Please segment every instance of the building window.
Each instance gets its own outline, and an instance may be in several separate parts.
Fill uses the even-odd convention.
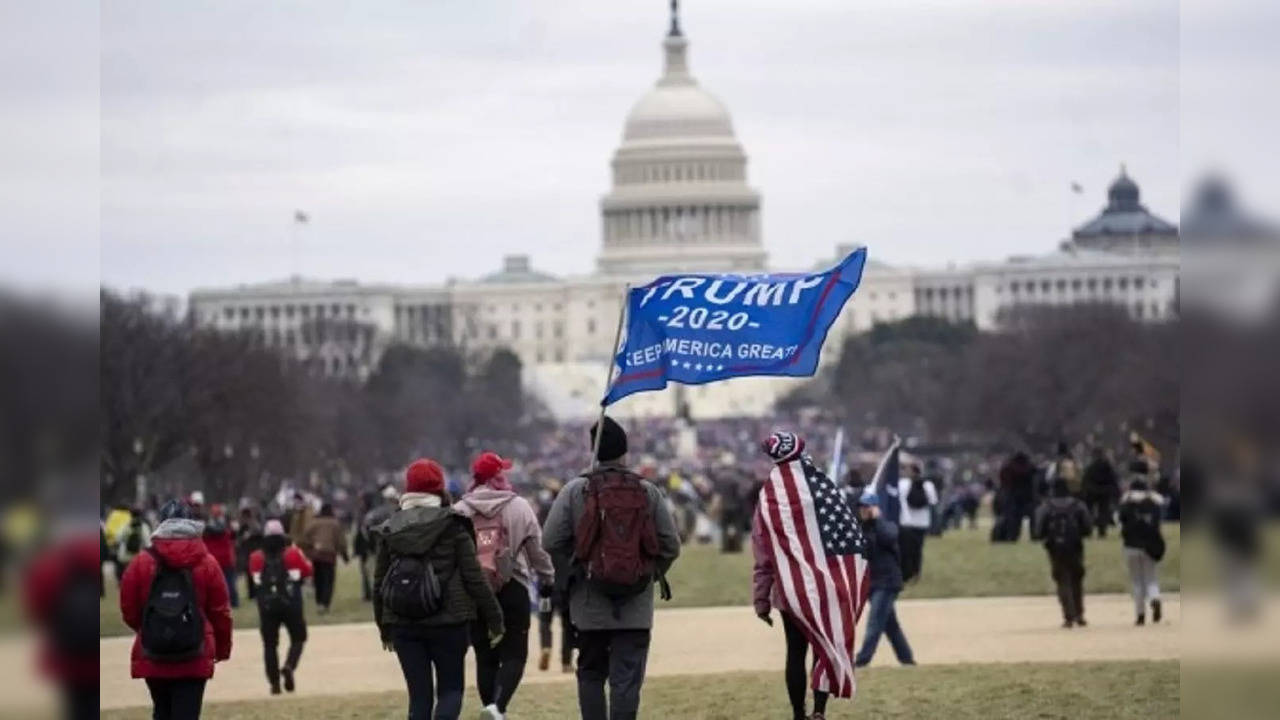
[[[553,324],[553,337],[560,340],[563,336],[563,326],[561,322],[557,322]]]
[[[1086,285],[1090,293],[1093,293],[1097,288],[1097,280],[1098,279],[1091,277],[1086,280]]]
[[[353,304],[349,304],[346,306],[348,318],[354,318],[356,313],[356,306]]]
[[[292,348],[295,343],[295,334],[293,330],[286,331],[285,342],[286,346]]]
[[[1066,290],[1066,281],[1063,279],[1058,279],[1056,283],[1057,290],[1059,294],[1064,294]]]
[[[490,340],[496,340],[497,336],[497,326],[491,323],[488,327],[488,336]]]
[[[896,300],[896,292],[892,291],[888,293],[888,297],[890,301],[892,301]]]
[[[557,349],[554,354],[555,362],[560,363],[564,362],[564,354],[562,349]]]
[[[279,319],[280,314],[280,310],[281,310],[279,306],[272,306],[270,309],[270,315],[273,320]]]
[[[235,313],[235,309],[232,307],[225,307],[224,310],[224,315],[225,319],[229,321],[234,319]]]
[[[1144,303],[1138,302],[1134,304],[1134,314],[1137,319],[1143,319],[1144,315],[1145,308]]]
[[[596,330],[596,323],[594,318],[588,318],[587,325],[587,330],[588,334],[595,334]]]
[[[1051,284],[1049,280],[1043,280],[1041,283],[1041,290],[1044,294],[1048,294],[1051,288]]]
[[[511,328],[511,335],[512,339],[520,339],[520,322],[516,320],[512,321]]]
[[[1126,291],[1128,288],[1128,277],[1120,277],[1118,280],[1118,289],[1121,291]]]
[[[255,308],[255,312],[256,318],[258,322],[262,322],[265,317],[265,309],[262,305]]]
[[[539,321],[540,322],[535,323],[535,338],[541,340],[543,337],[543,323]]]
[[[1071,285],[1073,292],[1078,293],[1081,289],[1082,284],[1081,279],[1077,278],[1072,280]]]
[[[1143,277],[1135,277],[1133,281],[1135,289],[1140,291],[1144,289],[1145,282]]]
[[[1104,293],[1110,292],[1113,283],[1112,278],[1108,277],[1103,279],[1102,288]]]
[[[1026,292],[1029,297],[1035,294],[1036,286],[1034,282],[1028,281],[1025,285]]]

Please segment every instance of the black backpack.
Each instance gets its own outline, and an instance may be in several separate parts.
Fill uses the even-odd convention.
[[[140,642],[142,650],[148,658],[158,662],[182,662],[201,657],[204,652],[204,617],[198,606],[192,574],[190,568],[178,568],[168,565],[157,551],[148,549],[158,565],[142,615]]]
[[[908,506],[914,509],[920,509],[928,506],[928,496],[925,489],[924,480],[921,478],[913,478],[909,489],[906,496]]]
[[[69,569],[63,586],[55,599],[52,615],[52,643],[59,653],[72,657],[98,657],[100,641],[99,625],[100,621],[100,576],[92,570],[76,567]]]
[[[271,613],[284,612],[293,606],[297,597],[294,583],[290,578],[283,559],[283,552],[264,552],[264,566],[260,575],[259,584],[255,592],[260,611]]]
[[[1081,534],[1074,507],[1069,504],[1058,505],[1054,504],[1049,509],[1044,520],[1044,541],[1047,547],[1053,550],[1066,551],[1072,551],[1081,547]]]
[[[434,568],[424,555],[395,555],[380,588],[384,609],[405,620],[421,620],[437,614],[444,609],[444,585]]]

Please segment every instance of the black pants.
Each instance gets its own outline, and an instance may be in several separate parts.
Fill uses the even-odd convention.
[[[96,683],[86,683],[82,684],[65,684],[60,687],[64,713],[63,717],[69,720],[95,720],[100,717],[100,686]]]
[[[1099,537],[1105,538],[1108,529],[1112,524],[1112,520],[1114,509],[1111,495],[1092,495],[1086,497],[1085,501],[1092,517]]]
[[[412,626],[396,628],[391,632],[392,642],[406,682],[409,698],[408,720],[456,720],[461,712],[464,684],[464,661],[469,641],[468,625],[464,623],[434,627]]]
[[[528,636],[531,620],[530,599],[527,587],[515,580],[510,580],[496,595],[502,610],[504,622],[504,635],[497,647],[490,647],[487,628],[479,622],[472,627],[472,644],[476,657],[476,684],[482,706],[493,704],[504,714],[522,678],[528,654]]]
[[[782,622],[786,643],[786,652],[785,679],[788,695],[793,711],[794,720],[806,720],[806,698],[808,687],[808,671],[806,667],[806,658],[810,644],[799,625],[785,612],[781,612]],[[824,713],[829,693],[814,690],[814,710],[818,713]]]
[[[336,569],[336,562],[318,561],[313,562],[314,572],[314,581],[316,600],[317,605],[326,608],[331,604],[333,595]]]
[[[283,624],[289,636],[289,646],[286,657],[285,667],[296,671],[307,636],[307,626],[300,601],[295,607],[283,612],[270,612],[259,609],[260,625],[260,632],[263,644],[264,664],[268,681],[273,688],[278,687],[280,678],[280,668],[278,656],[279,632]]]
[[[577,644],[576,637],[577,631],[572,625],[567,595],[556,593],[553,597],[552,607],[551,611],[539,613],[540,647],[549,650],[552,646],[552,627],[554,616],[558,614],[561,620],[561,662],[563,666],[571,665],[573,657],[573,651]]]
[[[899,538],[900,554],[900,564],[904,582],[909,582],[919,576],[922,568],[923,547],[927,528],[920,528],[901,526]]]
[[[361,555],[359,558],[359,568],[361,579],[361,584],[362,600],[367,602],[372,600],[372,576],[375,564],[375,557],[368,555]]]
[[[145,679],[153,704],[153,720],[198,720],[201,712],[206,679]]]
[[[579,704],[582,720],[634,720],[638,715],[640,692],[644,679],[651,634],[649,629],[637,630],[578,631],[579,657],[577,672]],[[606,702],[604,687],[607,679],[609,686],[609,701]]]
[[[1049,555],[1052,575],[1056,584],[1059,601],[1062,609],[1064,620],[1073,621],[1083,618],[1084,613],[1083,598],[1083,579],[1085,572],[1083,561],[1083,551],[1075,552],[1057,552],[1050,550]]]
[[[246,559],[239,566],[245,568],[244,573],[247,590],[247,598],[251,600],[256,599],[256,586],[254,582],[252,574],[248,569],[248,564]]]

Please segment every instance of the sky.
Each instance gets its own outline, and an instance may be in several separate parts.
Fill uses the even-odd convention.
[[[214,1],[120,0],[91,7],[98,35],[61,37],[67,52],[44,55],[0,42],[0,81],[27,117],[24,133],[65,132],[48,179],[25,177],[6,214],[30,221],[28,251],[55,258],[55,273],[97,274],[104,285],[182,294],[193,288],[265,281],[291,275],[426,284],[490,273],[507,254],[529,254],[535,268],[557,274],[591,273],[599,245],[598,205],[627,112],[658,77],[668,10],[663,0]],[[837,243],[864,243],[873,258],[893,264],[935,266],[1049,251],[1104,204],[1106,187],[1124,162],[1151,210],[1176,222],[1184,183],[1180,175],[1180,5],[1167,0],[1041,2],[908,0],[686,0],[681,10],[694,76],[728,106],[749,159],[749,182],[762,193],[763,241],[774,266],[797,267],[832,257]],[[82,225],[42,204],[49,195],[96,210]],[[0,153],[20,157],[30,142],[0,118]],[[21,79],[33,63],[63,79],[64,94]],[[26,35],[62,25],[56,0]],[[98,182],[77,184],[64,177],[93,159]],[[92,227],[100,244],[79,246],[66,238]],[[294,210],[305,210],[311,222],[295,224]],[[0,170],[0,189],[15,183]]]

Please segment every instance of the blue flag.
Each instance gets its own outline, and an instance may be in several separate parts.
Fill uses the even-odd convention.
[[[859,284],[866,259],[866,248],[859,248],[834,267],[822,272],[748,275],[716,274],[667,275],[628,292],[626,334],[615,360],[619,370],[602,402],[606,406],[633,393],[665,388],[669,380],[692,385],[751,375],[811,376],[816,370],[821,348],[829,328]]]

